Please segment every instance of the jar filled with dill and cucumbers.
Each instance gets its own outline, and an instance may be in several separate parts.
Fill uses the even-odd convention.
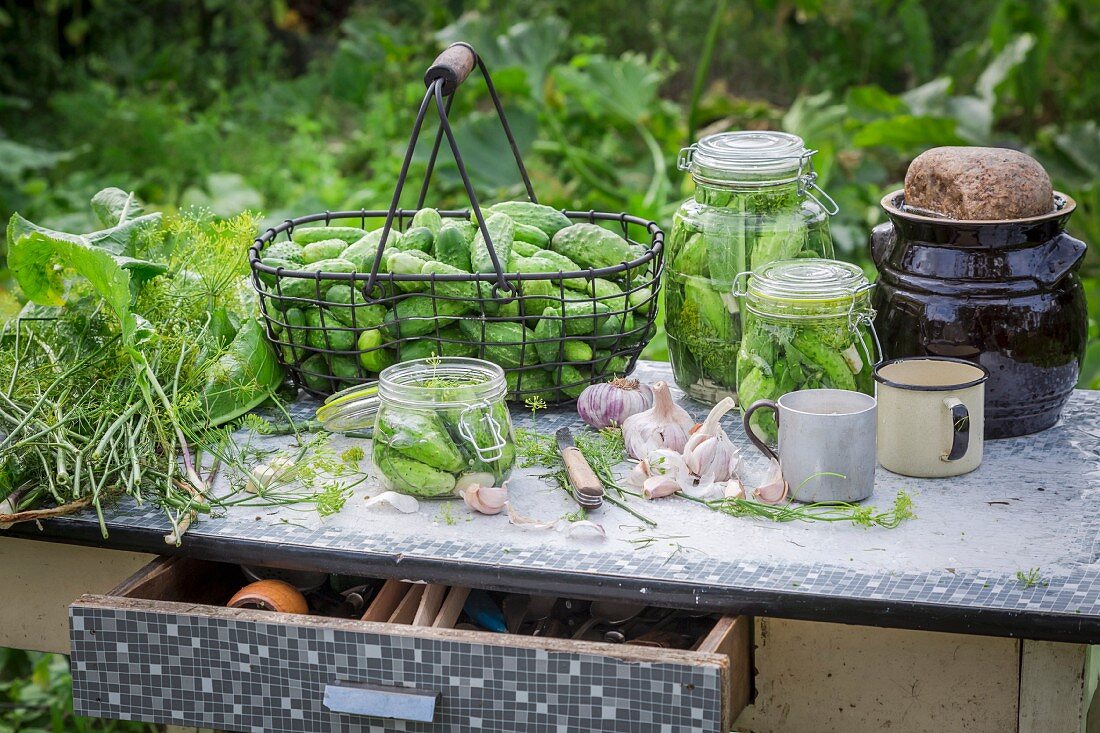
[[[775,400],[787,393],[803,389],[824,388],[849,390],[874,395],[872,372],[877,352],[873,329],[873,311],[870,304],[870,284],[860,267],[849,263],[823,259],[775,261],[754,271],[747,281],[743,315],[743,334],[737,359],[737,387],[742,411],[760,399]],[[764,441],[775,443],[779,434],[773,414],[762,410],[754,413],[751,426]]]
[[[515,449],[510,415],[505,400],[507,385],[503,369],[495,364],[478,359],[457,357],[433,357],[408,361],[386,368],[380,373],[377,388],[378,404],[373,433],[372,462],[375,475],[383,488],[423,498],[445,498],[470,485],[499,486],[509,476],[515,462]]]
[[[746,131],[711,134],[680,153],[679,167],[690,172],[695,188],[693,197],[683,203],[675,216],[667,248],[665,270],[665,320],[670,360],[676,384],[693,398],[712,404],[737,392],[737,361],[743,327],[735,283],[738,276],[774,261],[797,258],[832,258],[833,248],[828,219],[836,206],[816,185],[810,156],[801,138],[787,133]]]

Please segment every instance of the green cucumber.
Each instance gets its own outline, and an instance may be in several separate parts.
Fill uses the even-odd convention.
[[[802,353],[816,365],[821,368],[830,388],[854,391],[856,388],[854,376],[842,355],[819,340],[809,330],[799,329],[790,344]]]
[[[445,227],[436,236],[433,243],[433,250],[435,259],[460,271],[471,272],[470,247],[462,231],[455,227]]]
[[[359,360],[363,367],[369,371],[377,373],[396,362],[396,357],[392,351],[383,347],[385,340],[379,329],[368,329],[360,334],[356,345],[359,352]]]
[[[457,229],[461,233],[468,246],[472,243],[478,231],[478,225],[467,219],[456,217],[448,217],[443,220],[441,231],[451,228]]]
[[[307,264],[339,257],[342,252],[348,247],[347,243],[340,239],[328,239],[311,243],[303,247],[302,252],[302,259],[303,263]]]
[[[302,361],[299,370],[302,381],[307,388],[317,392],[328,392],[333,390],[333,383],[329,378],[330,370],[323,354],[315,353]]]
[[[305,262],[302,257],[303,247],[288,240],[273,243],[266,247],[261,254],[263,258],[274,258],[286,260],[301,264]]]
[[[501,213],[506,214],[516,222],[535,227],[543,231],[548,237],[552,237],[559,231],[571,225],[571,220],[559,211],[551,207],[531,202],[521,201],[508,201],[495,204],[488,209],[490,213]]]
[[[564,394],[573,399],[579,398],[584,389],[590,384],[591,380],[581,369],[568,364],[563,364],[558,369],[555,374],[557,386]]]
[[[424,227],[430,230],[433,235],[438,235],[442,227],[443,219],[436,209],[430,208],[424,208],[416,212],[412,219],[410,224],[411,228]]]
[[[426,227],[421,226],[408,229],[402,235],[397,243],[395,243],[394,248],[405,251],[414,250],[427,253],[432,251],[434,236],[432,230]]]
[[[355,242],[367,234],[365,230],[356,227],[334,226],[319,226],[295,230],[291,237],[292,241],[303,247],[313,243],[331,239],[339,239],[348,244]]]
[[[630,243],[618,234],[595,224],[581,223],[572,225],[557,232],[551,241],[551,249],[565,256],[585,268],[601,269],[618,265],[623,262],[633,260],[644,254],[644,249]]]
[[[568,301],[563,303],[557,303],[543,312],[542,316],[551,316],[556,320],[564,322],[565,335],[570,337],[589,335],[598,331],[610,316],[610,310],[606,305],[593,301]]]
[[[427,296],[414,295],[408,298],[396,302],[386,317],[381,328],[384,335],[391,338],[405,338],[423,336],[451,322],[456,318],[470,313],[477,308],[477,303],[466,300],[433,299]]]
[[[310,308],[305,311],[306,324],[309,328],[307,336],[307,342],[310,347],[319,350],[327,350],[343,352],[349,352],[355,349],[356,338],[353,330],[346,328],[337,320],[331,317],[324,320],[320,308]]]
[[[269,257],[265,257],[260,260],[261,264],[275,269],[282,268],[285,270],[298,270],[302,267],[301,263],[279,258]],[[278,278],[275,274],[260,272],[258,274],[261,281],[266,285],[273,288]]]
[[[330,303],[328,309],[339,322],[346,326],[356,328],[376,328],[381,324],[385,314],[385,308],[380,304],[367,304],[363,302],[362,296],[349,285],[337,284],[329,288],[325,296],[326,302]]]
[[[549,235],[540,228],[527,224],[521,223],[517,221],[515,224],[515,230],[513,247],[517,243],[522,243],[529,246],[533,246],[542,249],[549,246],[550,239]]]
[[[533,343],[534,335],[521,324],[508,322],[492,322],[475,319],[463,319],[459,324],[463,337],[472,342],[481,342],[484,336],[483,358],[507,369],[537,363],[537,356]]]
[[[498,262],[504,267],[509,261],[515,226],[511,218],[503,214],[492,214],[486,220],[486,225]],[[473,272],[496,272],[492,258],[485,240],[484,233],[479,230],[470,246],[470,259]]]
[[[465,468],[466,462],[458,448],[452,440],[440,416],[435,411],[396,408],[384,405],[378,412],[373,439],[376,444],[382,444],[406,457],[443,471],[454,473]]]
[[[389,449],[376,441],[373,446],[373,462],[389,487],[398,492],[421,497],[436,497],[449,495],[454,491],[456,479],[452,474],[436,469],[421,462],[408,458],[393,450]]]
[[[479,350],[477,343],[442,341],[430,338],[425,338],[402,343],[399,347],[399,358],[401,362],[429,358],[435,356],[462,357],[476,357]],[[457,332],[453,335],[446,334],[447,329],[439,335],[454,338],[464,338],[461,333]]]
[[[512,370],[505,374],[508,390],[508,398],[513,401],[522,401],[533,398],[539,398],[548,403],[557,400],[556,386],[553,375],[544,369],[537,367],[533,369]]]
[[[377,229],[364,235],[353,243],[342,253],[341,257],[354,263],[358,268],[360,272],[370,272],[376,257],[379,243],[384,229]],[[395,249],[400,249],[399,245],[402,235],[400,231],[392,229],[387,239],[386,250]]]
[[[537,256],[544,251],[544,248],[518,238],[519,230],[518,225],[516,231],[516,236],[513,241],[512,256],[513,259],[518,256],[527,257]]]

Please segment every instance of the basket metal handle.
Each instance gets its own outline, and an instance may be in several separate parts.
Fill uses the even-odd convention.
[[[529,199],[533,202],[537,201],[529,176],[500,100],[485,63],[469,44],[460,41],[444,50],[425,74],[426,92],[418,111],[388,211],[384,227],[368,279],[363,289],[364,297],[371,303],[378,276],[378,270],[393,224],[426,114],[434,100],[439,116],[439,125],[418,200],[418,208],[422,208],[443,138],[446,137],[471,206],[472,212],[484,239],[493,267],[493,298],[508,300],[515,289],[503,273],[507,263],[501,261],[494,247],[482,212],[449,122],[449,114],[455,92],[476,65],[482,75],[514,157]]]

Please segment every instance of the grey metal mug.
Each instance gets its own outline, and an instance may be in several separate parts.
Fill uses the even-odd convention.
[[[754,445],[766,455],[779,462],[792,499],[803,502],[840,501],[851,502],[867,499],[872,494],[876,464],[877,403],[874,397],[858,392],[830,389],[813,389],[786,393],[778,401],[762,400],[750,405],[743,417],[744,429]],[[761,440],[748,425],[752,415],[760,409],[774,410],[778,428],[778,453]]]

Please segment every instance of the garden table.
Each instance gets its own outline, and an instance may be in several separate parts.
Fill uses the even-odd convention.
[[[387,577],[566,597],[621,599],[753,617],[753,703],[743,709],[735,727],[746,730],[928,730],[1084,731],[1099,667],[1093,645],[1100,644],[1100,511],[1100,392],[1077,391],[1057,426],[1038,435],[988,442],[982,467],[967,476],[927,481],[879,471],[870,504],[887,510],[900,491],[911,496],[916,517],[893,529],[818,522],[782,523],[731,517],[680,498],[631,503],[657,526],[653,527],[609,504],[588,517],[602,525],[607,537],[525,530],[509,524],[506,516],[474,516],[450,503],[423,502],[417,515],[364,505],[371,488],[359,488],[340,513],[324,519],[300,508],[237,508],[194,524],[178,547],[165,544],[168,523],[158,508],[121,501],[105,513],[110,536],[103,540],[93,513],[13,527],[2,534],[0,551],[68,569],[110,567],[99,552],[115,551],[122,576],[146,553],[364,576]],[[525,515],[552,520],[576,508],[565,493],[538,478],[539,468],[522,469],[509,485],[514,506]],[[48,594],[107,590],[94,569],[62,581],[46,570],[34,579],[22,563],[19,607],[35,603],[37,584]],[[514,410],[515,426],[551,434],[560,426],[582,427],[571,407],[535,412]],[[743,451],[747,486],[759,479],[767,464],[732,419],[726,429]],[[649,382],[672,379],[666,364],[641,362],[635,376]],[[52,561],[49,550],[26,539],[93,547]],[[317,404],[305,399],[294,405],[295,416],[308,417]],[[676,394],[681,403],[701,420],[707,409]]]

